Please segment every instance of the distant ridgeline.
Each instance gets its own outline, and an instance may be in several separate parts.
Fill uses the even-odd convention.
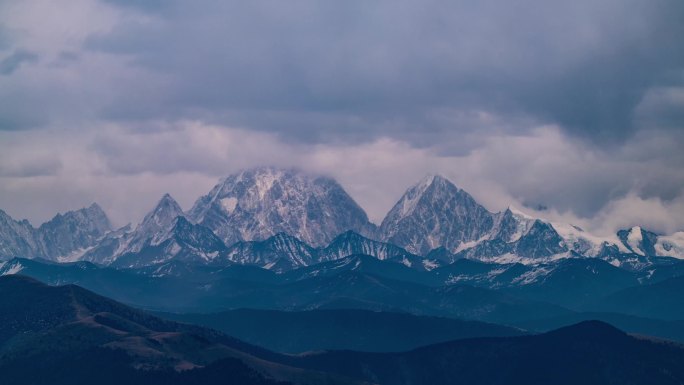
[[[0,384],[169,384],[173,383],[298,384],[684,384],[684,351],[680,345],[653,339],[684,340],[684,232],[664,236],[635,227],[603,239],[575,226],[533,218],[511,208],[493,214],[442,176],[429,176],[407,190],[378,227],[369,221],[366,214],[335,180],[291,170],[259,168],[228,176],[185,212],[168,193],[138,225],[114,229],[99,205],[61,214],[37,228],[0,212]],[[168,321],[128,306],[154,311]],[[612,326],[641,337],[630,336]]]
[[[407,190],[378,227],[370,223],[365,213],[334,180],[291,170],[257,168],[226,177],[186,213],[167,193],[139,225],[113,230],[99,205],[60,215],[36,229],[26,221],[16,222],[0,211],[0,274],[26,274],[53,285],[75,283],[129,304],[164,311],[218,311],[243,307],[286,310],[341,308],[402,311],[417,314],[469,318],[543,329],[583,318],[577,314],[611,313],[673,321],[684,319],[684,307],[678,304],[683,269],[684,232],[662,237],[638,227],[618,232],[613,238],[600,238],[573,226],[532,218],[513,209],[493,214],[442,176],[429,176]],[[678,328],[630,319],[619,320],[628,330],[679,339]]]
[[[421,333],[409,326],[434,326],[446,322],[465,333],[493,333],[499,336],[459,339],[421,347],[403,352],[370,353],[347,350],[320,351],[299,355],[287,355],[267,350],[203,327],[168,321],[126,306],[73,285],[51,287],[27,277],[5,276],[0,278],[0,376],[3,385],[48,384],[57,385],[124,384],[137,385],[188,384],[218,385],[335,384],[410,384],[421,385],[444,384],[492,385],[499,384],[618,384],[653,385],[681,383],[684,379],[684,349],[681,345],[633,337],[603,322],[588,321],[539,335],[515,335],[513,330],[486,324],[469,325],[462,321],[430,319],[417,322],[404,315],[386,314],[376,320],[397,322],[405,327],[402,337]],[[311,333],[320,336],[321,327],[314,327]],[[269,317],[284,321],[282,316],[271,313]],[[365,317],[369,314],[355,313],[352,318]],[[375,320],[365,324],[374,329]],[[255,323],[253,329],[265,325]],[[275,326],[268,333],[278,332]]]
[[[325,177],[313,176],[297,171],[272,168],[257,168],[229,176],[216,185],[207,195],[200,197],[189,211],[184,212],[172,197],[166,194],[140,224],[113,230],[105,214],[98,205],[59,215],[35,229],[26,221],[16,221],[0,210],[0,259],[24,258],[63,262],[88,261],[100,265],[121,268],[138,268],[176,261],[212,266],[253,265],[280,272],[332,261],[356,254],[397,262],[418,270],[432,270],[463,259],[499,264],[552,265],[568,258],[596,258],[632,271],[644,271],[652,267],[677,262],[672,258],[684,258],[684,232],[661,236],[637,227],[620,231],[613,237],[601,238],[570,224],[554,223],[530,217],[512,208],[493,214],[476,202],[469,194],[441,176],[430,176],[408,189],[378,227],[370,222],[366,214],[335,180]]]

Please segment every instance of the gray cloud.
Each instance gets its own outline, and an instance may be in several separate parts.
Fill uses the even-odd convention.
[[[469,131],[452,123],[429,120],[430,112],[442,108],[457,108],[460,114],[481,110],[499,116],[528,115],[538,121],[559,123],[567,132],[607,143],[635,132],[634,111],[646,92],[669,72],[684,69],[684,49],[678,40],[684,33],[684,5],[676,0],[584,1],[565,3],[530,0],[515,3],[492,1],[474,3],[433,0],[429,2],[346,2],[339,4],[312,2],[172,2],[156,14],[157,19],[118,25],[113,32],[92,37],[85,43],[88,49],[132,56],[136,65],[172,76],[168,94],[143,111],[125,100],[110,106],[109,117],[173,116],[200,117],[231,124],[236,122],[300,139],[329,140],[331,136],[352,139],[373,136],[448,131]]]
[[[433,147],[415,147],[403,141],[387,138],[360,144],[314,144],[286,142],[271,134],[193,122],[157,123],[143,130],[130,126],[99,125],[96,130],[84,133],[78,130],[56,130],[48,134],[35,130],[30,135],[16,131],[0,137],[1,163],[16,171],[0,173],[0,206],[13,210],[39,224],[57,211],[77,208],[96,200],[106,208],[117,224],[139,221],[162,194],[169,191],[187,209],[197,197],[207,192],[221,177],[244,168],[262,165],[293,167],[334,176],[368,212],[372,219],[379,222],[405,189],[428,173],[441,173],[469,192],[489,209],[495,211],[532,202],[549,206],[540,215],[571,222],[607,234],[624,227],[640,224],[657,231],[668,232],[684,229],[684,175],[676,164],[654,156],[654,149],[672,153],[679,145],[660,136],[641,137],[611,152],[586,150],[581,141],[571,140],[556,127],[540,127],[525,135],[492,135],[480,143],[475,151],[457,154],[441,153]],[[54,172],[32,175],[28,171],[40,161],[41,165],[58,164]],[[45,154],[38,160],[35,154]]]
[[[38,59],[38,55],[32,52],[24,50],[15,50],[14,52],[0,61],[0,75],[10,75],[16,71],[22,64],[27,63],[36,62]]]
[[[60,169],[62,165],[58,160],[50,159],[30,159],[32,160],[24,161],[18,164],[12,164],[12,160],[3,160],[3,164],[0,164],[0,177],[19,177],[24,178],[28,177],[51,176],[56,174]]]
[[[157,12],[165,8],[170,5],[170,1],[160,0],[146,0],[142,1],[138,0],[104,0],[104,2],[119,6],[132,8],[149,12]]]
[[[607,228],[629,224],[650,207],[660,207],[648,218],[649,225],[665,231],[684,224],[665,216],[668,211],[680,213],[684,182],[684,44],[684,4],[679,0],[478,1],[270,1],[177,1],[82,0],[57,24],[49,22],[44,2],[9,1],[25,12],[11,12],[0,3],[0,23],[11,26],[0,28],[0,59],[7,60],[7,76],[0,76],[0,135],[18,135],[12,144],[0,142],[0,152],[13,148],[12,161],[0,167],[0,207],[25,207],[33,218],[65,208],[75,208],[97,199],[116,212],[118,221],[135,220],[167,190],[187,205],[221,176],[245,167],[267,164],[300,167],[337,176],[377,221],[407,187],[428,172],[443,172],[495,211],[511,204],[544,205],[551,214],[589,222],[588,227]],[[27,197],[43,196],[58,190],[61,198],[34,209]],[[41,58],[29,65],[30,57],[12,57],[19,46]],[[47,151],[57,167],[30,159]],[[140,197],[140,202],[121,199],[128,190]],[[49,150],[58,137],[65,150]],[[79,33],[65,33],[60,25],[68,24]]]
[[[8,49],[10,46],[11,40],[9,36],[9,33],[6,28],[1,23],[0,26],[0,51]]]
[[[0,131],[20,130],[34,128],[45,124],[49,121],[46,112],[35,98],[36,95],[26,90],[17,89],[8,94],[3,95],[3,90],[0,90]]]

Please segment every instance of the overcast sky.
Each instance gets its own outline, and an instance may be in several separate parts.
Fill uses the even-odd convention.
[[[222,177],[241,169],[261,165],[295,167],[335,177],[378,223],[407,187],[431,172],[445,175],[494,212],[512,205],[546,218],[569,221],[605,234],[637,223],[661,233],[684,230],[684,4],[681,0],[481,0],[363,1],[93,0],[0,0],[0,209],[38,225],[60,211],[81,208],[96,200],[117,225],[138,221],[168,191],[187,209]]]

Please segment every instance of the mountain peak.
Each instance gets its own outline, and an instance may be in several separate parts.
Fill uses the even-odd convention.
[[[46,258],[54,260],[62,257],[66,257],[76,251],[85,249],[94,245],[108,232],[112,229],[109,219],[99,205],[94,203],[87,207],[57,215],[49,221],[42,224],[35,232],[36,240],[40,247],[40,251]]]
[[[428,180],[430,180],[430,184],[436,184],[434,183],[441,184],[447,184],[456,187],[449,179],[441,174],[430,174],[423,179]]]
[[[175,199],[167,192],[158,202],[154,209],[153,209],[152,213],[166,213],[177,214],[172,219],[179,215],[182,215],[183,211]]]
[[[415,185],[413,186],[421,190],[425,191],[430,187],[445,188],[457,190],[461,190],[457,186],[446,177],[440,174],[428,174]]]
[[[347,229],[362,231],[370,226],[367,215],[334,179],[304,172],[296,169],[282,169],[274,167],[261,167],[242,171],[225,178],[206,195],[198,199],[189,213],[191,219],[212,229],[229,245],[239,241],[264,240],[282,231],[314,246],[322,246],[331,241],[334,236]]]
[[[111,229],[111,225],[103,209],[96,203],[92,203],[91,205],[79,209],[56,214],[51,220],[41,225],[40,228],[44,228],[51,225],[51,224],[62,220],[69,219],[80,221],[93,221],[98,222],[99,226],[103,228],[102,231],[107,231]]]
[[[294,168],[281,168],[273,166],[260,166],[252,168],[245,169],[225,177],[221,181],[216,187],[223,187],[232,188],[235,183],[243,182],[248,183],[255,183],[259,191],[259,195],[263,196],[272,188],[275,181],[286,179],[314,179],[322,176],[316,174],[308,173],[300,169]]]
[[[145,217],[139,226],[139,228],[146,228],[153,227],[156,229],[167,227],[172,224],[176,217],[184,215],[182,209],[174,199],[167,193],[160,199],[154,209],[149,213]]]
[[[417,183],[408,189],[397,204],[401,206],[399,210],[402,216],[410,215],[420,202],[424,196],[434,195],[442,193],[451,194],[457,194],[461,191],[456,186],[443,176],[436,174],[432,174],[426,176]]]
[[[288,173],[303,173],[303,171],[297,168],[291,167],[278,167],[271,165],[263,165],[250,168],[244,169],[238,172],[238,174],[243,175],[247,174],[262,175],[270,175]]]
[[[87,210],[91,211],[95,211],[104,212],[104,211],[100,205],[98,203],[94,202],[86,208]]]
[[[157,206],[159,206],[163,204],[178,205],[176,201],[169,193],[165,193],[159,201]]]
[[[546,333],[545,335],[559,338],[570,338],[573,342],[579,340],[595,340],[618,339],[622,339],[627,337],[627,334],[621,330],[605,322],[596,320],[588,320],[560,328]]]
[[[441,179],[442,177],[436,174],[429,174],[425,176],[424,176],[419,182],[412,186],[413,187],[419,190],[424,191],[435,182],[436,179]]]
[[[178,204],[169,194],[165,194],[160,200],[152,211],[147,214],[131,235],[126,251],[137,252],[148,243],[156,244],[172,229],[177,217],[185,215]]]
[[[489,231],[493,225],[493,215],[478,203],[466,192],[460,189],[447,179],[438,175],[429,175],[410,188],[406,192],[390,211],[383,221],[380,228],[383,240],[391,242],[405,248],[410,252],[424,255],[433,249],[443,246],[450,250],[454,250],[463,242],[476,240]]]
[[[516,207],[511,205],[509,205],[506,210],[506,212],[511,212],[509,213],[520,218],[523,218],[527,220],[533,220],[538,219],[531,216],[520,210]]]
[[[634,226],[627,230],[621,230],[617,232],[618,237],[624,246],[631,251],[636,254],[648,256],[652,256],[656,255],[655,245],[658,241],[658,236],[657,234],[644,229],[639,226]]]

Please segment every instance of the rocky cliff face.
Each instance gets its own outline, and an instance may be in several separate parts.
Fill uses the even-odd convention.
[[[253,264],[277,271],[284,271],[340,259],[353,255],[369,255],[380,260],[389,260],[428,271],[463,258],[495,263],[549,264],[562,259],[579,257],[598,258],[618,266],[639,271],[665,257],[684,258],[684,231],[666,236],[653,233],[638,227],[620,231],[612,237],[599,237],[570,224],[551,222],[529,216],[512,208],[496,213],[489,212],[466,192],[440,176],[429,176],[407,190],[386,216],[379,229],[369,222],[366,214],[334,179],[306,174],[300,171],[271,168],[257,168],[231,175],[198,200],[186,214],[172,197],[166,194],[135,229],[128,227],[113,231],[104,212],[96,203],[87,208],[58,215],[36,229],[26,221],[16,221],[0,210],[0,260],[19,257],[69,261],[83,260],[105,265],[138,267],[175,260],[204,264]]]
[[[86,208],[57,215],[51,220],[41,225],[37,230],[37,235],[38,241],[41,245],[44,255],[49,259],[57,259],[63,256],[67,256],[71,253],[88,248],[96,244],[105,234],[111,230],[111,225],[106,215],[99,205],[93,204]]]
[[[229,245],[239,241],[261,241],[279,233],[289,234],[313,246],[321,246],[327,244],[336,236],[344,231],[351,230],[367,233],[371,227],[366,214],[335,180],[325,177],[316,177],[293,170],[284,170],[272,168],[257,168],[229,176],[198,200],[190,211],[188,216],[195,222],[211,229]]]
[[[381,224],[380,229],[381,238],[385,241],[403,247],[413,253],[424,255],[431,250],[441,246],[454,251],[463,243],[477,240],[490,232],[494,224],[494,215],[480,205],[465,191],[458,188],[442,176],[429,176],[408,190],[389,212]]]
[[[111,225],[105,213],[97,204],[93,204],[89,207],[56,215],[56,216],[36,229],[26,220],[16,221],[0,209],[0,258],[6,259],[16,257],[41,258],[55,260],[94,246],[111,229]]]
[[[35,230],[27,220],[16,221],[0,209],[0,258],[7,259],[18,257],[33,258],[40,255],[40,248],[36,239]]]

